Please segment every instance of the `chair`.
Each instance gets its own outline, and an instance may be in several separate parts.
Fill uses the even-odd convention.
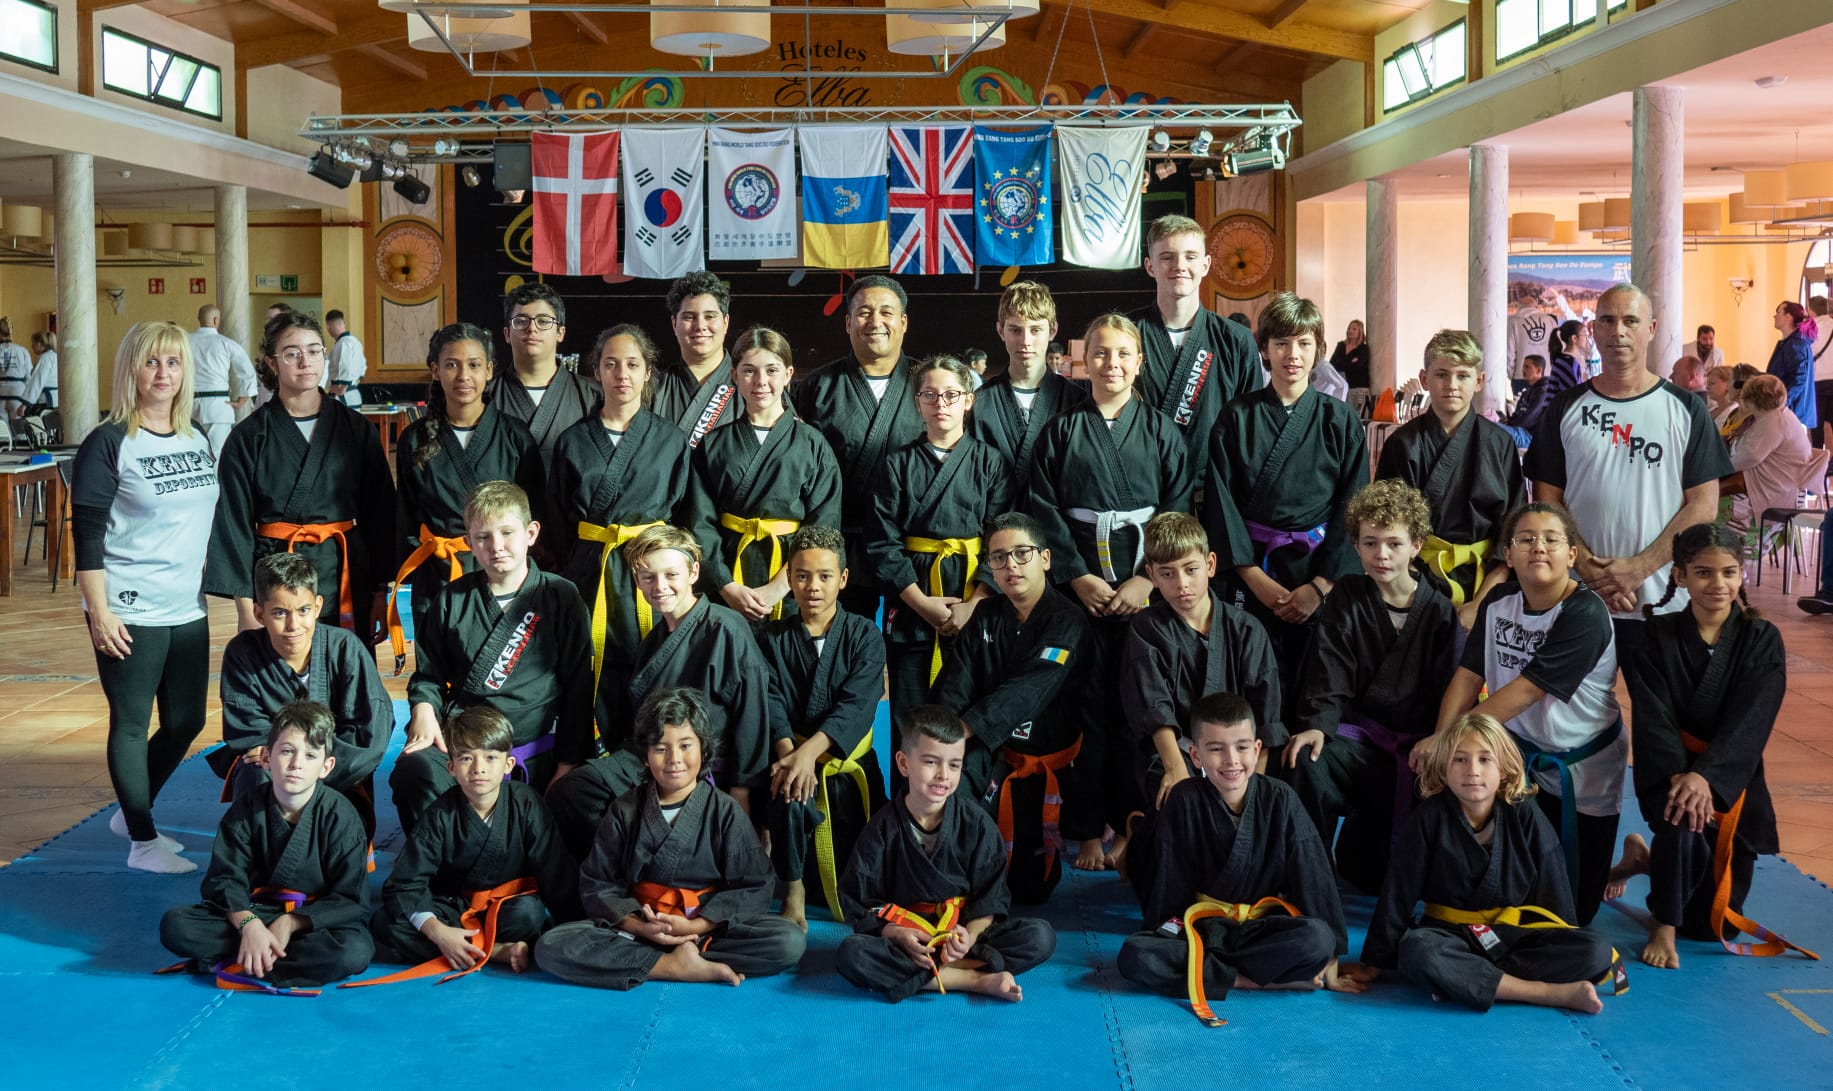
[[[1819,507],[1773,508],[1759,512],[1756,524],[1757,543],[1764,541],[1764,531],[1769,524],[1779,525],[1783,532],[1779,562],[1782,572],[1782,591],[1785,596],[1791,593],[1792,574],[1802,567],[1801,544],[1797,531],[1813,530],[1823,534],[1828,502],[1826,483],[1829,472],[1829,451],[1823,447],[1812,454],[1800,485],[1800,492],[1813,496],[1818,489]],[[1757,582],[1761,587],[1763,566],[1758,557]]]
[[[28,531],[22,558],[22,568],[30,564],[30,548],[35,528],[46,527],[46,533],[41,552],[41,559],[48,557],[50,539],[48,521],[52,514],[42,509],[46,488],[41,484],[32,490],[31,517],[27,524]],[[57,461],[57,469],[63,485],[65,498],[64,510],[56,516],[60,519],[60,541],[66,540],[71,531],[70,500],[74,459],[67,458]],[[61,564],[52,567],[51,580],[51,590],[55,593]]]

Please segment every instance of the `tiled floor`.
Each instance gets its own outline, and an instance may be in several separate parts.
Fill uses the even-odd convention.
[[[15,596],[0,601],[0,774],[0,864],[23,854],[113,801],[103,756],[108,717],[74,586],[64,581],[54,593],[36,552],[29,565],[15,569]],[[1777,573],[1771,569],[1762,588],[1751,587],[1753,603],[1780,627],[1789,653],[1789,691],[1766,755],[1768,779],[1778,808],[1783,854],[1803,870],[1833,884],[1833,618],[1807,618],[1780,594]],[[233,631],[233,608],[212,600],[212,668]],[[221,737],[214,715],[196,744],[200,751]],[[404,696],[404,679],[387,679],[393,696]]]

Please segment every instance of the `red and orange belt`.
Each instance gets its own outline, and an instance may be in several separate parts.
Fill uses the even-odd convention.
[[[1202,920],[1219,918],[1239,923],[1261,918],[1278,909],[1293,917],[1303,917],[1303,912],[1277,895],[1264,897],[1253,903],[1228,903],[1203,896],[1183,914],[1183,931],[1187,946],[1187,987],[1193,1011],[1206,1026],[1215,1027],[1226,1025],[1226,1021],[1215,1015],[1207,999],[1203,977],[1204,945],[1195,925]]]
[[[1008,859],[1013,851],[1015,835],[1015,807],[1011,787],[1014,780],[1040,775],[1046,777],[1042,808],[1042,845],[1039,851],[1045,856],[1045,875],[1050,875],[1059,864],[1058,856],[1063,844],[1060,827],[1062,797],[1057,772],[1069,766],[1079,754],[1083,740],[1079,737],[1071,746],[1047,755],[1016,754],[1008,747],[1001,747],[1000,756],[1013,768],[1001,784],[998,802],[997,821]]]
[[[458,554],[471,552],[466,537],[443,537],[437,535],[423,522],[419,529],[417,549],[405,560],[396,576],[387,602],[387,627],[395,661],[394,675],[399,676],[404,669],[406,648],[405,636],[398,610],[398,596],[412,574],[424,563],[434,560],[446,560],[450,567],[449,580],[455,582],[463,575],[463,567]]]
[[[285,543],[290,554],[297,543],[316,544],[329,540],[334,541],[339,553],[339,626],[348,629],[355,629],[354,602],[351,591],[349,573],[349,550],[345,532],[355,529],[356,521],[351,519],[336,522],[303,524],[280,522],[259,524],[254,528],[257,535]],[[367,639],[369,634],[357,634]]]
[[[692,920],[698,916],[702,902],[720,888],[712,887],[696,890],[649,882],[638,882],[631,887],[630,894],[654,913],[678,915]]]
[[[872,913],[887,924],[912,929],[928,937],[923,946],[931,951],[945,943],[959,922],[965,898],[956,896],[939,903],[913,903],[909,908],[890,903],[873,908]],[[940,964],[935,962],[932,954],[932,971],[936,980],[938,991],[946,993],[940,981]]]
[[[1713,857],[1714,892],[1709,919],[1714,932],[1726,950],[1734,954],[1761,957],[1780,955],[1788,950],[1794,950],[1813,960],[1820,960],[1817,954],[1774,933],[1730,907],[1732,880],[1731,872],[1736,831],[1747,794],[1741,792],[1728,811],[1715,812],[1718,828]],[[1709,748],[1706,742],[1683,731],[1680,737],[1688,753],[1702,754]],[[1726,923],[1755,938],[1757,943],[1733,942],[1724,938]]]
[[[503,905],[513,898],[538,893],[538,885],[533,877],[521,877],[486,890],[471,892],[466,910],[461,913],[458,928],[477,931],[468,938],[469,943],[480,950],[482,956],[469,967],[456,971],[442,954],[409,969],[369,980],[342,983],[338,988],[348,988],[392,984],[444,973],[436,985],[479,971],[489,960],[496,944],[499,914]]]

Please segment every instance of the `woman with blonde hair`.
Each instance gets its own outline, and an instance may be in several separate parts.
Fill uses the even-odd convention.
[[[1599,933],[1568,925],[1575,912],[1557,835],[1541,810],[1528,802],[1536,789],[1527,776],[1523,756],[1503,724],[1492,716],[1473,711],[1459,717],[1419,748],[1427,752],[1420,773],[1422,800],[1400,840],[1368,930],[1362,961],[1374,970],[1396,970],[1436,995],[1484,1012],[1499,998],[1593,1014],[1602,1010],[1595,982],[1613,981],[1619,993],[1627,985],[1614,949]],[[1413,919],[1414,904],[1425,902],[1423,917]],[[1345,974],[1367,978],[1360,968],[1345,967]]]
[[[101,685],[109,704],[108,769],[120,808],[110,828],[131,840],[129,867],[172,875],[195,870],[196,864],[180,856],[181,844],[158,833],[152,814],[153,801],[204,725],[211,658],[208,622],[201,587],[207,544],[198,528],[209,525],[218,499],[218,482],[207,438],[192,427],[193,366],[186,332],[172,323],[148,322],[130,328],[116,355],[111,414],[83,442],[73,465],[72,500],[76,571]],[[160,731],[148,734],[155,702],[160,714]]]

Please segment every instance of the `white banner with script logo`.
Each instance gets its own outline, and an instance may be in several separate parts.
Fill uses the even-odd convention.
[[[1141,199],[1149,125],[1101,128],[1059,125],[1056,129],[1060,190],[1062,260],[1090,268],[1132,268],[1141,262]]]

